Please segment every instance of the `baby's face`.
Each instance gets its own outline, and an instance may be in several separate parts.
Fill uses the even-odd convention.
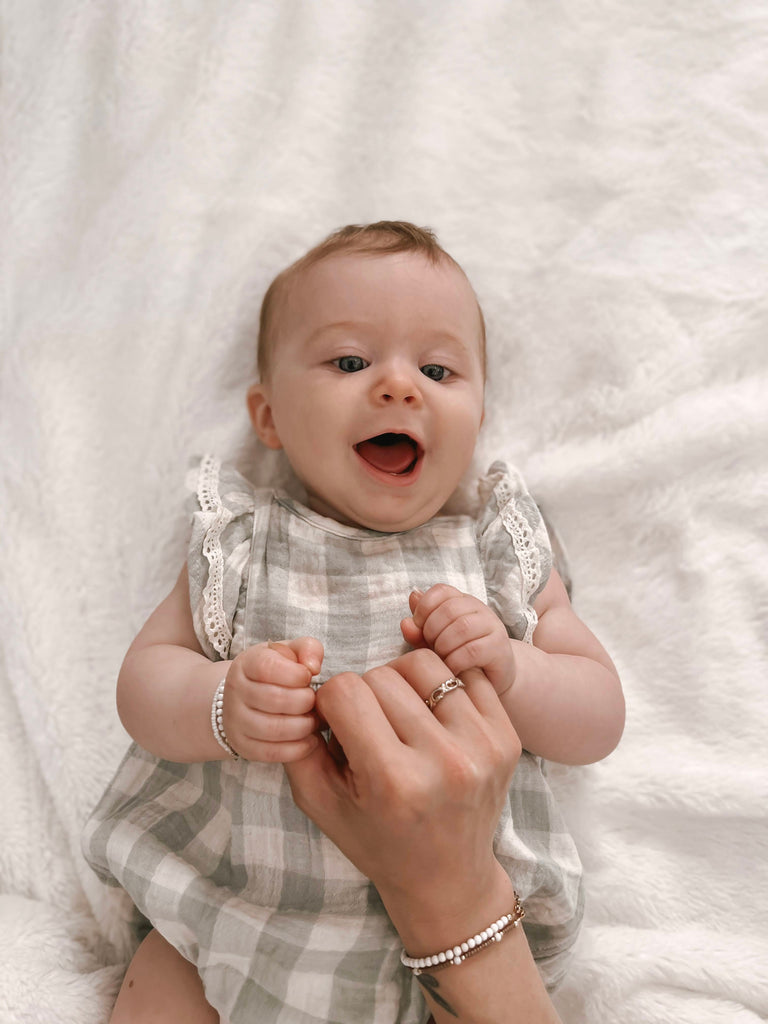
[[[484,382],[480,319],[476,298],[464,274],[448,261],[434,265],[417,253],[376,256],[339,254],[313,265],[293,282],[281,308],[269,379],[249,391],[249,408],[256,431],[268,447],[283,448],[295,472],[307,489],[310,508],[341,522],[384,532],[402,531],[424,523],[442,508],[470,463],[483,416]]]

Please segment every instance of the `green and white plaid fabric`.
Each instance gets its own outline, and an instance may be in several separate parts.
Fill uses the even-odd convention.
[[[423,1024],[429,1015],[415,979],[399,963],[400,944],[372,885],[294,805],[283,767],[242,761],[183,765],[160,760],[133,744],[86,827],[83,850],[105,883],[124,886],[143,915],[200,970],[208,999],[226,1022],[272,1024]],[[342,670],[364,671],[405,651],[399,626],[410,590],[445,581],[488,602],[505,621],[511,636],[529,640],[536,622],[531,602],[548,578],[551,557],[545,526],[519,475],[496,462],[483,482],[487,505],[477,521],[465,516],[443,517],[403,534],[378,534],[323,518],[284,494],[255,489],[235,471],[206,456],[193,476],[195,507],[189,556],[190,594],[197,635],[211,659],[233,657],[249,643],[310,634],[322,639],[326,652],[321,681]],[[526,905],[525,929],[544,980],[551,988],[559,981],[578,932],[583,908],[579,858],[546,782],[539,759],[524,752],[494,839],[496,851]]]

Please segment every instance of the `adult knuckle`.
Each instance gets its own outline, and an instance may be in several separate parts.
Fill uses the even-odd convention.
[[[387,816],[400,821],[418,819],[422,817],[431,804],[432,789],[428,776],[422,772],[406,773],[394,765],[384,768],[368,777],[368,785],[373,805],[386,811]]]
[[[481,774],[477,762],[469,753],[458,746],[454,745],[447,750],[443,762],[443,771],[447,784],[456,796],[472,795],[478,788],[481,780]]]
[[[325,692],[327,696],[334,696],[345,697],[351,695],[359,685],[360,678],[355,672],[342,672],[326,682],[319,692]]]
[[[404,797],[410,797],[414,795],[416,788],[405,790],[401,777],[396,773],[385,770],[371,776],[369,784],[376,800],[381,802],[383,806],[397,807],[402,804]]]
[[[351,696],[359,682],[359,677],[353,672],[344,672],[330,678],[316,691],[315,699],[317,707],[321,711],[338,703],[342,704]]]
[[[485,749],[491,771],[502,772],[510,766],[513,760],[507,744],[503,743],[497,736],[493,735],[488,738]]]
[[[514,729],[510,726],[503,736],[494,732],[489,733],[485,747],[491,773],[497,777],[511,779],[522,751],[522,746],[519,738]]]
[[[427,822],[431,819],[434,811],[434,791],[424,782],[415,783],[405,791],[401,784],[394,782],[389,788],[386,796],[388,812],[387,816],[395,832],[406,832],[421,828]]]

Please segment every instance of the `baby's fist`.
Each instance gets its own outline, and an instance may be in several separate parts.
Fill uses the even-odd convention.
[[[505,626],[494,612],[482,601],[447,584],[437,584],[424,593],[414,590],[408,599],[413,616],[402,621],[401,629],[407,642],[415,647],[427,645],[438,654],[455,675],[473,668],[480,668],[485,672],[497,692],[501,694],[513,684],[515,676],[514,652]]]
[[[322,644],[314,638],[305,637],[289,641],[264,643],[252,646],[236,657],[229,669],[225,688],[223,714],[224,730],[232,747],[249,760],[285,763],[301,759],[313,749],[318,741],[319,720],[314,710],[315,694],[310,685],[311,679],[320,669],[323,657]]]

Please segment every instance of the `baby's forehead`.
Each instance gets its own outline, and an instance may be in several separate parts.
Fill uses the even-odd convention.
[[[384,268],[395,263],[409,263],[416,262],[427,267],[434,267],[436,272],[449,265],[457,266],[448,256],[433,258],[417,250],[410,250],[390,252],[366,249],[351,249],[347,250],[339,250],[310,259],[304,266],[300,260],[296,267],[297,277],[309,275],[314,271],[333,274],[356,268],[370,269],[374,275],[378,271],[384,272]]]
[[[420,251],[388,252],[351,251],[335,252],[322,257],[304,266],[296,265],[287,282],[293,301],[307,297],[324,296],[325,286],[332,286],[349,279],[351,288],[356,289],[367,283],[375,284],[385,278],[390,288],[404,290],[412,288],[408,267],[415,267],[420,287],[428,291],[443,284],[448,276],[465,283],[468,295],[474,296],[474,291],[462,268],[446,254],[433,258]],[[402,277],[394,276],[389,272],[398,264],[406,270]]]
[[[367,319],[372,304],[385,311],[395,295],[424,295],[426,305],[439,306],[438,319],[452,307],[456,312],[456,322],[465,322],[468,315],[477,318],[477,338],[482,364],[485,371],[485,325],[482,311],[473,288],[463,269],[445,252],[434,257],[417,250],[389,252],[342,250],[320,256],[307,262],[299,261],[281,274],[278,280],[280,286],[272,310],[269,338],[265,340],[263,359],[265,368],[273,352],[280,347],[286,330],[291,337],[299,322],[336,314],[341,302],[342,319],[355,319],[356,312]],[[378,293],[377,286],[381,279],[387,279],[388,289],[385,294]],[[441,290],[446,301],[441,305],[439,298]]]

